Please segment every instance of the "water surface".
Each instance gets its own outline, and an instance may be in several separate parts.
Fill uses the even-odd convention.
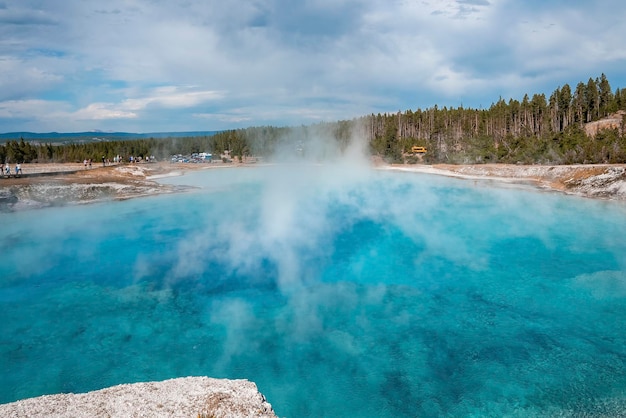
[[[198,185],[196,192],[90,205],[0,215],[0,403],[51,393],[88,391],[117,384],[198,375],[253,380],[281,416],[532,416],[580,413],[614,415],[626,406],[626,210],[623,204],[411,173],[393,173],[296,165],[249,169],[208,170],[164,181]]]

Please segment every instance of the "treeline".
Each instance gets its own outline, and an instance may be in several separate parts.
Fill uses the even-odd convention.
[[[59,162],[112,159],[116,156],[154,156],[158,159],[168,158],[171,154],[188,154],[205,151],[218,155],[228,150],[233,157],[254,156],[299,156],[309,154],[321,159],[327,158],[338,149],[346,148],[352,137],[366,138],[371,154],[382,158],[389,162],[416,162],[483,163],[487,162],[561,164],[584,163],[626,163],[626,139],[623,131],[626,126],[626,91],[618,89],[613,91],[604,73],[599,78],[578,83],[573,90],[568,84],[559,87],[548,97],[543,94],[525,95],[521,100],[501,98],[487,109],[433,107],[428,109],[366,116],[351,120],[296,127],[255,127],[221,132],[211,135],[176,138],[152,138],[59,145],[30,143],[22,139],[10,141],[0,147],[0,161],[21,162]],[[617,114],[619,120],[589,135],[585,129],[587,124]],[[412,146],[424,146],[429,151],[421,157],[408,154]]]
[[[48,143],[31,143],[22,139],[9,141],[0,147],[0,161],[11,162],[80,162],[86,159],[90,159],[94,161],[99,161],[103,158],[111,160],[118,155],[126,159],[131,156],[137,157],[153,156],[158,159],[168,158],[172,154],[188,154],[215,149],[212,136],[208,136],[165,138],[156,138],[134,139],[85,143],[56,144]]]
[[[619,89],[612,91],[607,77],[603,74],[598,79],[589,79],[587,83],[579,83],[574,90],[567,84],[556,89],[548,98],[543,94],[525,95],[522,100],[499,100],[488,109],[444,108],[434,107],[426,110],[408,111],[396,114],[372,115],[365,120],[369,128],[369,136],[372,152],[394,162],[403,160],[403,155],[412,145],[425,146],[429,150],[424,159],[430,162],[472,163],[492,162],[515,163],[550,163],[554,164],[618,162],[626,162],[626,145],[624,134],[626,119],[623,113],[619,115],[621,128],[614,126],[608,129],[602,129],[595,135],[589,137],[585,131],[585,125],[626,109],[626,92]]]
[[[626,112],[626,91],[618,89],[612,91],[608,78],[603,74],[596,79],[590,78],[587,83],[579,82],[574,90],[567,84],[559,87],[548,97],[544,94],[525,95],[521,101],[512,98],[508,102],[501,98],[487,109],[433,107],[428,109],[366,116],[352,120],[290,128],[259,127],[221,133],[216,136],[215,144],[220,144],[219,149],[232,149],[231,155],[273,155],[277,149],[307,150],[312,138],[332,138],[341,147],[347,145],[352,135],[364,137],[368,141],[370,153],[391,162],[414,162],[485,163],[490,162],[534,164],[615,163],[626,162],[626,138],[623,133],[626,122]],[[600,120],[616,113],[619,121],[590,135],[584,129],[588,123]],[[429,152],[422,156],[409,155],[412,146],[425,146]]]

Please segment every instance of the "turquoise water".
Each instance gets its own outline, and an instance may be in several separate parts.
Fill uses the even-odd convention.
[[[353,168],[280,166],[267,168],[209,170],[166,181],[201,186],[196,192],[82,206],[0,214],[0,403],[50,393],[87,391],[122,383],[201,375],[253,380],[281,417],[509,416],[614,415],[626,411],[626,207],[621,203],[596,201],[531,190],[410,173],[371,172]]]

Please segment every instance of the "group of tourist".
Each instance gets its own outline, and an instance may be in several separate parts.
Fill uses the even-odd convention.
[[[8,177],[10,177],[12,173],[11,174],[11,169],[10,165],[7,161],[6,163],[3,170],[2,170],[4,175]],[[22,174],[22,170],[21,165],[20,163],[16,163],[14,170],[14,173],[15,177]]]
[[[122,163],[124,158],[120,157],[122,156],[116,155],[113,159],[112,161],[104,156],[103,155],[101,159],[102,163],[102,166],[105,167],[111,165],[112,163],[115,164]],[[83,161],[84,167],[85,169],[90,168],[92,168],[92,164],[93,160],[91,159],[84,159]],[[132,163],[137,161],[137,158],[130,156],[129,158],[129,162]]]

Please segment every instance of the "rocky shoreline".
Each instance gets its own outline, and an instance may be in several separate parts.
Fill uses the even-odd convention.
[[[117,165],[87,169],[80,164],[34,164],[24,165],[24,176],[0,179],[0,213],[55,206],[90,203],[111,200],[120,200],[166,193],[175,193],[189,190],[190,187],[161,184],[155,180],[162,176],[181,175],[188,171],[223,167],[223,163],[205,164],[175,164],[164,162],[161,163]],[[544,165],[517,165],[495,164],[461,165],[442,164],[430,165],[391,165],[377,164],[375,168],[451,176],[467,179],[496,181],[532,185],[539,188],[592,198],[626,201],[626,165],[618,164],[548,166]],[[228,164],[233,168],[244,164]]]
[[[173,193],[189,190],[189,187],[165,185],[155,181],[149,176],[181,171],[177,165],[162,163],[152,164],[118,165],[88,169],[78,164],[36,164],[24,165],[24,175],[18,177],[0,178],[0,212],[7,212],[48,207],[90,203],[111,200],[121,200],[166,193]]]
[[[65,394],[47,395],[0,405],[0,417],[20,418],[43,417],[49,418],[82,417],[198,417],[265,417],[270,418],[276,416],[271,405],[259,391],[254,383],[247,380],[216,379],[205,377],[187,377],[155,382],[124,384],[82,394]]]
[[[434,174],[476,180],[488,180],[531,185],[537,188],[590,198],[626,201],[626,165],[620,164],[570,165],[523,165],[489,164],[465,165],[437,164],[432,166],[422,165],[394,165],[386,167],[386,169]]]
[[[161,184],[155,179],[170,175],[181,175],[188,171],[224,166],[220,163],[208,165],[155,163],[149,164],[120,165],[86,169],[80,164],[35,164],[25,165],[23,177],[0,178],[0,213],[56,206],[90,203],[111,200],[120,200],[166,193],[175,193],[189,190],[189,187]],[[539,188],[592,198],[616,200],[626,200],[626,166],[621,164],[565,165],[552,166],[542,165],[518,165],[496,164],[462,165],[443,164],[427,165],[377,165],[379,169],[397,170],[457,177],[467,179],[479,179],[532,185]],[[242,164],[230,164],[234,167]]]

